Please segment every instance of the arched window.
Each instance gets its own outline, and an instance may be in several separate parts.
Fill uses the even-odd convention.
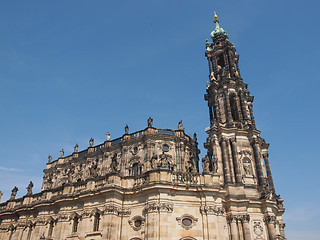
[[[78,216],[75,216],[73,220],[73,224],[72,231],[74,233],[78,232],[79,218]]]
[[[94,216],[94,220],[93,231],[99,231],[100,217],[100,215],[97,211]]]
[[[235,94],[231,94],[229,97],[230,103],[231,112],[233,120],[235,121],[239,121],[239,115],[237,105],[236,98]]]
[[[139,174],[139,167],[138,163],[134,163],[132,166],[133,171],[132,169],[133,176],[138,176]]]
[[[49,224],[48,237],[51,237],[53,232],[54,225],[54,221],[52,219]]]

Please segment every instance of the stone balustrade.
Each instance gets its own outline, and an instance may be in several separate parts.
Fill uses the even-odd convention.
[[[123,193],[124,189],[128,194],[131,191],[141,190],[148,185],[159,185],[159,187],[164,185],[169,186],[175,186],[194,187],[198,186],[209,187],[219,187],[219,175],[217,174],[194,173],[176,172],[165,169],[157,169],[138,176],[120,176],[118,173],[110,174],[102,178],[89,179],[85,182],[79,182],[68,184],[58,188],[49,190],[45,190],[39,193],[8,201],[0,204],[0,214],[7,212],[34,206],[46,203],[52,203],[60,199],[64,199],[69,197],[84,196],[87,194],[97,194],[108,191],[113,190],[119,191]]]

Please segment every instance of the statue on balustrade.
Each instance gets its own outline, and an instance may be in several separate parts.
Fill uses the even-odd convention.
[[[30,182],[26,189],[27,189],[27,195],[32,195],[32,190],[33,186],[34,186],[32,181],[30,181]]]
[[[10,200],[14,200],[18,191],[18,188],[15,186],[12,190],[11,197],[10,195]]]
[[[148,123],[148,127],[152,127],[153,123],[153,119],[150,117],[149,116],[147,123]]]

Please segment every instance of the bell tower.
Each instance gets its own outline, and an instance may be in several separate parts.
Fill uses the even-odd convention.
[[[254,97],[250,95],[247,84],[243,82],[238,64],[239,58],[235,47],[229,40],[227,32],[220,27],[218,18],[215,13],[214,18],[215,29],[211,34],[212,43],[206,40],[206,50],[205,55],[208,61],[209,71],[209,79],[204,100],[208,101],[210,125],[206,130],[208,137],[204,145],[207,150],[207,156],[202,159],[204,172],[218,174],[221,188],[226,191],[225,203],[228,222],[232,239],[250,239],[248,235],[255,236],[255,232],[246,235],[238,229],[247,221],[255,220],[257,224],[264,225],[270,239],[285,239],[282,216],[284,212],[283,201],[275,191],[268,155],[268,145],[260,135],[260,131],[256,127],[252,105]],[[255,215],[259,212],[260,216]]]

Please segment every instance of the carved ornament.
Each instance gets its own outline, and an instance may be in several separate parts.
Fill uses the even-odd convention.
[[[264,239],[263,235],[263,231],[262,222],[260,221],[255,221],[254,220],[253,225],[254,230],[253,230],[256,236],[255,235],[255,239]]]
[[[209,215],[213,215],[222,216],[224,214],[225,210],[223,207],[213,206],[201,206],[200,208],[200,212],[203,214]]]
[[[148,213],[155,212],[172,212],[173,210],[173,204],[171,203],[147,203],[144,208],[144,211]]]
[[[141,216],[135,216],[129,220],[128,221],[129,224],[134,231],[138,231],[144,226],[145,222],[145,218]]]
[[[176,219],[181,227],[182,227],[187,230],[191,229],[194,225],[195,226],[198,220],[198,219],[193,216],[189,214],[185,214],[180,217],[177,217]]]

